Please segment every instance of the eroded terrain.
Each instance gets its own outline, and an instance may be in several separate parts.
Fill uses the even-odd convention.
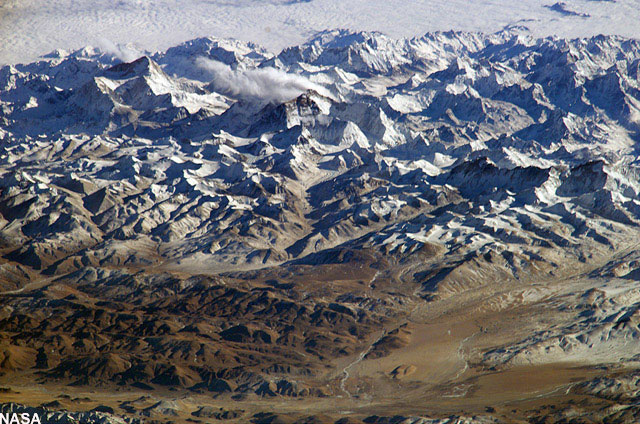
[[[391,39],[380,34],[333,31],[276,55],[256,46],[228,40],[200,39],[125,64],[100,51],[54,52],[41,62],[0,68],[0,397],[5,409],[46,407],[49,422],[297,422],[358,423],[539,422],[634,422],[638,413],[639,356],[640,182],[636,157],[640,114],[640,43],[622,38],[534,39],[515,34],[435,33],[408,40]]]

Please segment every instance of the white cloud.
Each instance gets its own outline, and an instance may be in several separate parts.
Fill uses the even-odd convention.
[[[328,90],[322,86],[312,82],[300,75],[287,73],[275,68],[260,68],[244,70],[234,69],[223,63],[200,57],[196,61],[196,65],[212,73],[212,83],[216,91],[233,98],[256,102],[275,103],[281,103],[297,97],[307,90],[314,90],[320,94],[332,98]]]
[[[99,38],[97,42],[97,46],[102,52],[106,54],[111,55],[124,62],[129,62],[133,61],[143,55],[138,51],[128,46],[114,43],[106,38]]]

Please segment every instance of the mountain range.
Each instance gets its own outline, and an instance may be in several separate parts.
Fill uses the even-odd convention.
[[[274,54],[252,43],[203,37],[127,63],[95,48],[53,52],[37,62],[0,67],[0,291],[3,301],[0,318],[0,385],[16,374],[58,387],[132,387],[144,391],[180,390],[188,400],[123,400],[109,407],[116,415],[182,416],[185,411],[240,421],[301,420],[293,398],[315,399],[314,422],[338,422],[337,412],[370,422],[525,422],[556,422],[571,416],[625,423],[640,416],[636,385],[639,347],[640,193],[640,41],[614,36],[569,39],[530,37],[514,29],[496,33],[436,32],[409,39],[394,39],[377,32],[325,31],[304,44]],[[209,392],[228,409],[212,412],[196,396]],[[275,418],[265,405],[275,397],[286,405]]]

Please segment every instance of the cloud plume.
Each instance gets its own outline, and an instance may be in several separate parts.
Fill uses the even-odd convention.
[[[307,90],[314,90],[322,95],[332,98],[328,90],[302,76],[288,73],[275,68],[260,68],[244,70],[234,69],[223,63],[200,57],[196,62],[197,66],[209,72],[213,78],[212,83],[215,90],[230,97],[253,102],[270,103],[281,103],[295,98]]]
[[[99,38],[97,41],[97,47],[104,53],[112,56],[124,62],[130,62],[136,59],[141,56],[141,53],[134,49],[130,47],[125,45],[117,44],[105,38]]]

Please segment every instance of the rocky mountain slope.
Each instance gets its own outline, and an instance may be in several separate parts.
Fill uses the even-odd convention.
[[[631,415],[637,398],[614,394],[632,377],[595,370],[636,366],[640,337],[637,323],[640,216],[640,41],[615,37],[533,39],[513,32],[490,34],[447,32],[396,40],[377,33],[331,31],[275,55],[253,44],[209,38],[197,39],[126,64],[96,49],[53,53],[37,63],[0,67],[0,293],[0,368],[7,374],[37,372],[39,380],[60,384],[135,387],[142,390],[176,387],[189,393],[212,393],[230,403],[257,398],[324,398],[384,403],[393,397],[385,388],[393,380],[399,391],[421,399],[429,393],[463,399],[480,392],[493,372],[505,377],[525,367],[562,366],[567,378],[551,388],[586,397],[583,413],[620,414],[619,396]],[[423,362],[428,345],[453,349],[438,374]],[[560,418],[539,405],[527,405],[527,414]],[[449,342],[431,333],[434,322],[455,335]],[[122,402],[119,406],[125,412],[147,411]],[[496,411],[492,408],[461,410],[460,414]],[[578,378],[574,366],[589,368]]]

